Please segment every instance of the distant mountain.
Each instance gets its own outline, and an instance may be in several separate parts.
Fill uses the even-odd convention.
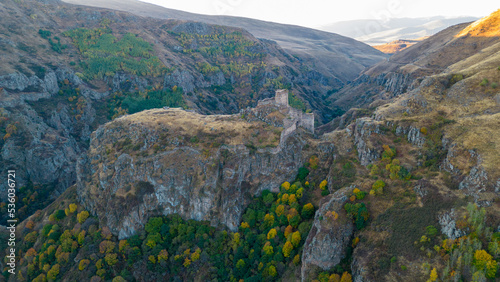
[[[440,16],[435,17],[413,18],[395,18],[385,21],[373,19],[369,19],[348,21],[343,21],[321,26],[318,29],[339,34],[345,36],[353,38],[371,45],[375,45],[382,44],[401,39],[415,39],[432,35],[450,26],[461,23],[474,21],[478,19],[474,17],[465,17],[447,18]]]
[[[202,15],[175,10],[133,0],[109,0],[105,1],[95,0],[63,0],[67,3],[99,7],[130,12],[138,15],[166,19],[174,19],[196,21],[214,24],[237,27],[246,29],[256,37],[275,41],[286,51],[293,55],[297,55],[311,64],[317,70],[323,74],[334,76],[338,81],[331,85],[338,87],[349,81],[355,79],[364,68],[372,65],[385,58],[383,53],[361,42],[336,34],[298,26],[281,24],[246,18],[239,17]]]
[[[413,40],[397,40],[387,43],[379,45],[373,45],[374,48],[387,54],[391,54],[391,55],[406,49],[423,40],[427,38],[428,37],[423,37],[425,38],[421,38]]]

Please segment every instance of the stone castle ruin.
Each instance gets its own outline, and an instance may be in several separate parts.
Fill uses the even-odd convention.
[[[280,144],[282,144],[286,141],[288,137],[296,131],[298,127],[302,128],[309,132],[314,134],[314,113],[305,113],[298,109],[293,108],[289,105],[288,100],[289,92],[285,89],[281,89],[276,91],[274,98],[268,98],[258,101],[257,107],[253,108],[248,108],[241,112],[246,115],[248,120],[256,119],[264,121],[275,126],[283,127],[280,138]],[[269,117],[275,115],[277,111],[285,118],[275,120]]]

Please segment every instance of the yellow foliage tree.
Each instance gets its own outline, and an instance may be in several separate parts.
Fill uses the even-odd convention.
[[[169,256],[168,253],[166,249],[162,249],[158,255],[158,262],[164,261],[168,261],[167,260]]]
[[[291,242],[287,241],[284,245],[282,251],[282,252],[284,256],[285,257],[289,257],[292,250],[293,250],[293,246]]]
[[[284,205],[279,205],[276,209],[275,211],[277,215],[278,216],[284,215],[283,214],[285,210],[285,209]]]
[[[322,190],[326,190],[328,182],[327,184],[327,180],[324,180],[320,183],[319,188]]]
[[[108,254],[105,256],[105,260],[108,265],[111,266],[115,265],[118,261],[116,252],[115,254]]]
[[[298,254],[294,256],[293,262],[295,265],[299,265],[300,261],[300,257]]]
[[[344,272],[340,280],[340,282],[352,282],[352,278],[351,274],[347,273],[349,272]]]
[[[285,193],[284,193],[281,198],[281,202],[285,204],[287,204],[289,199],[289,194]]]
[[[201,250],[198,248],[195,252],[191,254],[191,261],[194,262],[198,260],[200,258]]]
[[[125,246],[126,247],[129,245],[127,240],[126,239],[124,240],[120,240],[119,243],[119,252],[123,252],[125,250]]]
[[[436,268],[433,268],[430,274],[430,276],[428,282],[431,281],[429,282],[433,282],[437,280],[438,276]]]
[[[272,228],[272,230],[271,228],[267,235],[267,239],[269,240],[274,238],[277,234],[277,233],[276,229]]]
[[[80,224],[83,224],[89,216],[89,212],[87,211],[83,211],[81,212],[77,215],[77,219]]]
[[[340,282],[341,277],[340,276],[339,274],[333,274],[331,275],[330,276],[328,282]]]
[[[290,187],[290,183],[288,182],[283,182],[285,183],[281,184],[282,185],[280,186],[286,190],[288,190]]]
[[[80,271],[82,271],[90,264],[90,260],[86,259],[82,259],[81,261],[80,259],[79,266],[80,267],[78,267]]]
[[[298,247],[298,244],[299,246],[301,240],[301,236],[299,231],[295,231],[297,232],[292,233],[291,243],[292,243],[294,247]]]
[[[272,247],[270,242],[268,241],[264,244],[263,250],[266,255],[272,255],[274,252],[273,247]]]
[[[77,209],[77,205],[73,203],[69,205],[69,209],[70,213],[74,213]]]
[[[360,240],[359,237],[355,237],[352,242],[352,246],[353,248],[356,247]]]

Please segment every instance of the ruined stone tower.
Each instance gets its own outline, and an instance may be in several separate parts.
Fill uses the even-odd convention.
[[[279,89],[281,90],[277,90],[275,94],[275,101],[277,105],[282,106],[288,107],[289,106],[288,99],[288,90],[284,89]]]

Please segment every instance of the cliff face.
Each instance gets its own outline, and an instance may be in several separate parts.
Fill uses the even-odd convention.
[[[120,118],[99,128],[92,136],[88,154],[80,159],[78,166],[78,194],[80,201],[120,238],[128,237],[144,225],[150,215],[178,213],[186,219],[208,220],[214,225],[222,224],[235,231],[238,227],[243,210],[250,198],[265,189],[276,191],[281,183],[294,177],[302,163],[302,148],[306,143],[300,134],[292,134],[284,144],[279,145],[279,129],[261,122],[248,122],[237,116],[205,116],[176,109],[152,110]]]
[[[5,124],[15,125],[16,129],[12,136],[4,139],[1,149],[0,163],[5,167],[15,168],[17,173],[17,180],[20,187],[27,184],[28,180],[38,183],[56,183],[57,194],[61,192],[72,184],[76,179],[75,163],[78,156],[83,152],[85,147],[84,143],[89,140],[96,114],[91,98],[85,98],[82,104],[80,120],[76,120],[70,113],[70,107],[56,100],[60,82],[69,78],[78,86],[81,82],[70,70],[63,68],[45,73],[44,79],[34,76],[28,77],[24,74],[16,73],[0,77],[0,108],[2,108],[2,116],[6,119]],[[40,107],[48,100],[52,100],[53,104],[49,107],[44,108],[41,114]],[[0,191],[4,191],[7,183],[1,183]]]
[[[322,204],[316,213],[312,227],[306,240],[302,256],[302,266],[301,271],[302,281],[309,281],[311,278],[311,271],[315,268],[320,268],[323,270],[328,270],[340,263],[341,259],[345,257],[345,251],[349,243],[354,230],[354,226],[352,221],[345,219],[345,215],[342,215],[343,220],[336,220],[324,215],[330,212],[334,212],[338,214],[342,214],[344,205],[353,189],[351,188],[344,188],[337,191],[333,194],[322,200]]]

